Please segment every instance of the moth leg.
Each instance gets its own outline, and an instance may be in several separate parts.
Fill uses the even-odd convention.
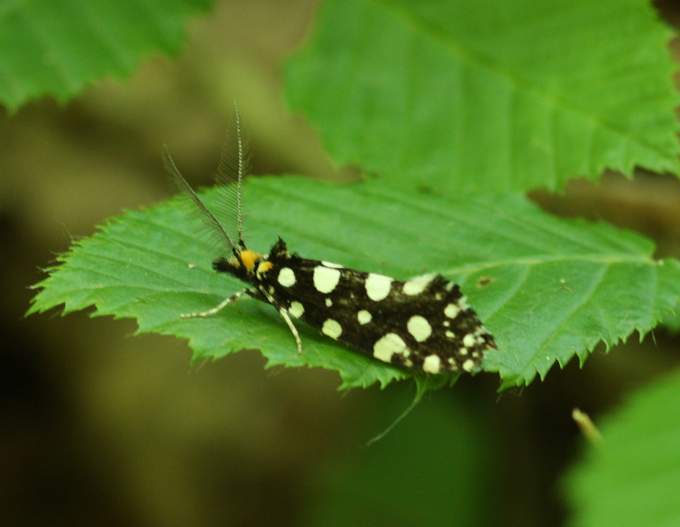
[[[200,312],[196,312],[181,314],[180,318],[184,319],[195,318],[203,318],[212,316],[216,314],[229,305],[235,302],[242,296],[245,294],[249,294],[252,292],[248,289],[244,289],[233,294],[226,298],[216,306],[208,310]]]
[[[302,353],[302,343],[298,332],[288,313],[287,309],[279,305],[272,295],[261,285],[254,293],[259,294],[267,300],[267,301],[278,309],[280,315],[286,323],[295,340],[298,353]]]
[[[288,326],[295,340],[298,353],[302,353],[302,345],[301,340],[299,334],[286,309],[282,307],[278,309],[281,316]]]

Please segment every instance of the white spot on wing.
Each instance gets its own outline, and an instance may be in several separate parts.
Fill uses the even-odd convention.
[[[456,317],[460,311],[460,309],[456,304],[450,303],[446,306],[446,307],[444,311],[445,316],[452,319]]]
[[[360,310],[357,314],[357,318],[359,323],[362,325],[368,324],[372,320],[372,316],[370,312],[366,310]]]
[[[327,319],[323,324],[322,329],[322,333],[333,339],[337,339],[342,333],[342,328],[340,324],[336,321],[332,319]]]
[[[446,338],[451,338],[451,339],[455,337],[455,336],[454,332],[453,332],[449,330],[445,331]]]
[[[304,307],[300,302],[296,301],[292,301],[288,310],[292,316],[296,317],[294,318],[299,318],[303,315],[304,311]]]
[[[393,279],[383,275],[371,273],[367,278],[365,284],[366,291],[369,298],[374,301],[381,301],[389,295]]]
[[[472,334],[467,334],[463,339],[463,345],[466,347],[472,347],[475,343],[475,338]]]
[[[285,287],[289,287],[293,286],[296,282],[296,278],[294,273],[292,269],[288,267],[283,267],[280,271],[278,277],[278,283]]]
[[[399,354],[408,355],[408,350],[405,343],[400,336],[394,333],[388,333],[375,342],[373,349],[373,356],[376,358],[385,362],[391,362],[391,359],[394,354]]]
[[[437,275],[433,274],[427,274],[421,276],[415,277],[407,281],[403,286],[403,290],[404,294],[409,295],[417,295],[424,291],[427,286],[433,279]]]
[[[325,304],[327,307],[331,307],[333,304],[333,303],[332,299],[328,298],[325,299]]]
[[[433,354],[426,357],[423,363],[422,367],[423,371],[434,374],[439,373],[441,365],[441,361],[439,356]]]
[[[419,315],[414,315],[408,320],[407,324],[407,328],[409,332],[414,338],[417,342],[423,342],[428,339],[432,332],[431,326],[427,320],[423,317]]]
[[[344,268],[343,267],[342,265],[336,263],[325,261],[320,262],[326,267],[340,269]]]
[[[329,293],[335,289],[340,279],[341,274],[339,270],[321,266],[314,267],[313,280],[315,288],[320,292],[325,293]]]
[[[466,372],[470,372],[473,371],[474,367],[474,362],[472,359],[468,359],[463,363],[462,367]]]

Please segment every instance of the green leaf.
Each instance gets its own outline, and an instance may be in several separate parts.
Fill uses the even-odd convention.
[[[670,332],[675,333],[680,333],[680,305],[676,307],[675,313],[668,317],[667,317],[661,322]]]
[[[637,526],[672,527],[680,525],[680,508],[678,498],[680,486],[680,420],[676,411],[680,385],[680,369],[638,392],[624,406],[604,421],[601,427],[603,441],[596,446],[589,446],[583,461],[573,469],[564,482],[573,514],[568,525],[582,527],[613,525],[620,527]]]
[[[673,260],[653,261],[653,244],[640,236],[605,225],[556,219],[518,195],[488,195],[455,199],[391,190],[377,181],[339,187],[294,177],[251,178],[246,186],[248,246],[265,251],[280,234],[292,249],[307,257],[337,261],[354,268],[383,273],[402,279],[427,272],[438,272],[460,284],[489,329],[496,335],[499,351],[487,354],[485,369],[499,372],[505,385],[529,383],[537,373],[543,376],[556,361],[563,365],[576,354],[583,360],[600,340],[609,346],[636,331],[646,332],[677,305],[680,295],[680,263]],[[197,358],[220,357],[242,348],[259,348],[271,364],[324,367],[339,371],[344,387],[365,386],[404,378],[406,373],[331,343],[309,328],[302,331],[304,353],[297,355],[291,334],[271,307],[251,299],[241,301],[211,319],[180,320],[179,314],[207,309],[243,286],[237,280],[211,271],[214,245],[201,240],[196,234],[203,230],[201,221],[175,201],[144,211],[128,213],[105,224],[93,237],[78,242],[41,285],[31,312],[42,311],[63,303],[67,312],[95,305],[98,313],[137,318],[139,329],[188,338]],[[215,190],[205,193],[208,204],[215,203]]]
[[[187,17],[206,9],[212,0],[89,0],[84,2],[75,0],[63,0],[55,2],[32,0],[11,0],[0,5],[0,102],[13,110],[28,100],[45,95],[51,95],[63,102],[79,92],[89,83],[106,75],[125,76],[133,70],[142,56],[154,52],[175,53],[182,43]]]
[[[394,0],[329,0],[324,3],[312,40],[290,61],[287,71],[287,96],[292,106],[305,112],[319,131],[328,150],[339,165],[355,163],[389,178],[450,192],[481,189],[521,190],[539,187],[560,188],[570,177],[598,178],[606,168],[630,175],[636,165],[655,171],[679,173],[676,109],[680,100],[673,84],[674,67],[667,46],[673,33],[661,23],[648,0],[573,0],[497,2],[493,0],[424,1]]]

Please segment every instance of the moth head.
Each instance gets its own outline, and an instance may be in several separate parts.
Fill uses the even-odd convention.
[[[256,270],[262,258],[261,254],[255,251],[248,249],[242,249],[237,252],[231,257],[228,259],[228,263],[235,268],[243,267],[248,274],[253,274]]]
[[[229,272],[238,276],[255,276],[259,279],[274,266],[266,257],[268,256],[249,249],[243,249],[235,252],[230,258],[221,258],[216,261],[214,265],[216,270]]]

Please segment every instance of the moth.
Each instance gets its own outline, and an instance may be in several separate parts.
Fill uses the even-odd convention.
[[[164,165],[180,188],[189,196],[204,219],[224,244],[227,253],[212,262],[215,271],[232,275],[248,285],[207,311],[181,315],[185,318],[213,316],[245,295],[274,307],[291,332],[298,352],[302,352],[302,342],[295,322],[303,321],[327,337],[380,361],[430,374],[460,371],[473,372],[479,370],[485,351],[496,347],[493,336],[488,332],[466,300],[459,287],[438,274],[429,274],[402,281],[378,273],[361,271],[323,260],[307,259],[289,251],[284,240],[279,237],[266,254],[248,248],[243,238],[242,185],[246,165],[238,111],[235,111],[237,158],[234,177],[226,174],[222,160],[218,168],[219,179],[226,190],[225,202],[235,211],[236,234],[231,234],[199,197],[178,170],[166,147],[164,151]]]

